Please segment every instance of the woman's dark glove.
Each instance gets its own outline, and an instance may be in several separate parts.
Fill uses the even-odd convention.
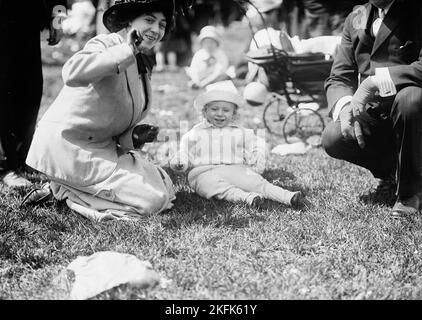
[[[159,131],[159,127],[150,125],[148,124],[140,124],[142,125],[137,125],[133,130],[132,136],[133,144],[135,149],[139,149],[140,148],[146,143],[152,142],[156,140]]]

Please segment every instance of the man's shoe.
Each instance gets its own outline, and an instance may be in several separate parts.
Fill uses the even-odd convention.
[[[8,171],[4,176],[3,174],[2,180],[3,184],[10,188],[28,187],[32,185],[32,183],[21,175],[14,171]]]
[[[313,206],[313,204],[307,199],[306,198],[301,191],[297,191],[293,196],[290,201],[291,205],[294,209],[305,209],[307,210],[312,208]]]
[[[421,203],[419,198],[417,194],[413,196],[408,198],[402,199],[398,199],[394,205],[392,209],[392,211],[391,216],[396,219],[410,217],[418,213],[419,208],[420,210]]]
[[[35,188],[28,192],[25,196],[21,202],[21,206],[30,205],[39,205],[53,199],[53,196],[50,187],[49,183],[46,183],[41,186],[41,188]]]
[[[392,176],[390,176],[384,179],[380,179],[380,180],[377,187],[376,188],[375,192],[378,194],[394,194],[395,190],[396,192],[397,184],[394,177]]]

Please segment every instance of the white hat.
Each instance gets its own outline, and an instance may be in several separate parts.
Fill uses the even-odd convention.
[[[205,92],[199,95],[195,100],[194,104],[197,110],[202,110],[204,106],[210,102],[215,101],[223,101],[230,102],[234,104],[239,107],[244,106],[245,102],[241,95],[239,93],[237,89],[234,85],[232,81],[228,80],[226,81],[222,81],[212,84],[208,85]]]
[[[246,101],[246,102],[252,106],[258,106],[262,105],[265,101],[268,93],[267,89],[265,85],[259,82],[250,82],[245,88],[243,94],[243,96]]]
[[[214,26],[210,26],[210,25],[202,28],[198,37],[199,41],[202,42],[202,40],[206,38],[210,38],[214,40],[215,40],[219,45],[221,41],[220,36],[217,30]]]

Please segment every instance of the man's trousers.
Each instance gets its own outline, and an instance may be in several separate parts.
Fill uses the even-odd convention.
[[[345,140],[341,134],[340,121],[330,123],[323,132],[322,143],[325,150],[332,157],[350,162],[370,170],[374,177],[384,179],[395,173],[397,184],[397,195],[404,198],[412,196],[421,191],[422,181],[422,88],[410,86],[404,88],[398,92],[394,99],[382,113],[375,113],[370,109],[359,117],[359,121],[368,125],[372,134],[364,136],[366,145],[364,149],[360,148],[355,140]]]

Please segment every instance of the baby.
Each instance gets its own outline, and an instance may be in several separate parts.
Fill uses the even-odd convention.
[[[199,95],[195,101],[195,105],[202,110],[204,120],[182,136],[179,150],[170,162],[170,166],[174,171],[182,172],[192,167],[188,175],[189,184],[199,195],[208,199],[213,197],[233,202],[245,202],[255,207],[259,207],[265,198],[298,208],[311,205],[300,191],[292,192],[272,184],[259,175],[265,170],[265,160],[266,152],[265,141],[254,134],[253,130],[244,128],[236,123],[237,109],[245,103],[231,81],[224,81],[224,86],[218,89],[216,84],[208,86],[209,90]]]
[[[230,78],[226,73],[229,66],[229,61],[227,56],[220,46],[221,42],[221,39],[215,27],[213,26],[206,26],[202,28],[198,38],[200,42],[201,48],[194,55],[190,67],[186,68],[186,72],[191,79],[189,85],[194,88],[203,88],[210,84]]]

